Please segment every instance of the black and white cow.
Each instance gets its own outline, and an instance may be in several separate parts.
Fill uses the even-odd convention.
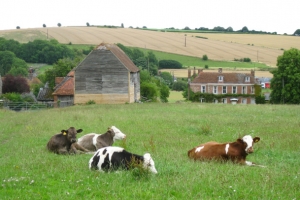
[[[147,153],[142,156],[131,153],[125,150],[123,149],[125,148],[118,147],[108,146],[110,147],[105,147],[98,149],[94,155],[89,161],[89,168],[91,169],[95,169],[101,171],[117,170],[118,168],[122,168],[127,170],[133,167],[132,164],[134,163],[138,164],[142,164],[143,168],[147,169],[151,172],[156,174],[157,172],[154,162],[149,153]]]

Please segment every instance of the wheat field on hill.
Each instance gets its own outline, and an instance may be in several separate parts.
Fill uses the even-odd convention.
[[[49,28],[37,28],[27,29],[5,30],[0,31],[0,37],[4,37],[17,40],[21,42],[27,42],[36,39],[56,39],[61,43],[70,44],[87,44],[96,45],[103,42],[108,43],[120,43],[126,46],[137,47],[178,54],[198,57],[202,58],[203,55],[207,55],[209,59],[223,61],[231,61],[235,59],[245,58],[249,58],[254,62],[261,62],[272,67],[276,67],[277,57],[283,54],[283,50],[291,49],[292,47],[300,49],[300,37],[280,35],[237,34],[205,33],[164,32],[125,28],[109,28],[87,27],[53,27]]]

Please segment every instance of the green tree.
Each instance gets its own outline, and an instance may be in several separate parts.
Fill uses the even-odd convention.
[[[297,29],[294,33],[293,35],[298,35],[299,37],[300,33],[300,29]]]
[[[234,31],[232,27],[229,27],[225,30],[228,32],[233,32]]]
[[[16,29],[20,29],[20,26],[17,26]]]
[[[205,54],[204,56],[203,54],[202,60],[207,61],[208,60],[208,56]]]
[[[58,23],[57,26],[60,27],[61,27],[61,23]]]
[[[165,82],[169,87],[172,87],[173,81],[173,76],[168,72],[161,72],[160,75]]]
[[[271,102],[277,104],[281,103],[294,104],[300,104],[300,50],[293,48],[289,50],[284,51],[283,55],[277,57],[277,64],[278,68],[276,70],[272,71],[273,77],[271,81]]]
[[[12,68],[13,61],[15,57],[15,54],[13,52],[7,51],[0,51],[0,72],[1,76],[2,76],[6,75],[8,71]]]
[[[49,69],[45,71],[45,82],[47,82],[49,83],[49,87],[52,88],[55,86],[55,77],[64,77],[75,67],[76,67],[79,62],[79,60],[73,60],[69,58],[65,58],[59,60],[54,64],[52,69]]]
[[[43,24],[44,29],[46,26],[46,24]]]
[[[241,29],[241,32],[249,32],[248,28],[245,26]]]
[[[88,26],[89,28],[90,25],[88,21],[86,24],[86,26]]]
[[[173,83],[172,88],[172,90],[179,91],[184,91],[187,87],[187,82],[182,80],[177,80],[177,81]]]

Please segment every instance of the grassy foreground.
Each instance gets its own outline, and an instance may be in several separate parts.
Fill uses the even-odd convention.
[[[0,134],[1,149],[0,154],[0,199],[298,199],[300,195],[300,179],[299,139],[300,117],[299,106],[275,105],[226,105],[220,104],[170,103],[168,104],[137,104],[76,106],[67,108],[18,113],[6,110],[0,110],[1,127]],[[88,161],[93,156],[87,154],[68,156],[56,155],[46,150],[46,144],[51,136],[71,126],[85,130],[79,136],[92,132],[105,133],[107,126],[115,125],[127,135],[126,142],[118,141],[113,146],[124,146],[127,150],[141,155],[147,152],[151,153],[158,171],[158,175],[140,175],[132,171],[124,171],[116,173],[102,173],[88,170]],[[261,137],[261,141],[254,146],[255,152],[247,157],[249,161],[268,166],[265,168],[241,166],[229,163],[207,162],[194,162],[188,159],[187,151],[201,143],[212,140],[222,142],[232,141],[245,134]]]

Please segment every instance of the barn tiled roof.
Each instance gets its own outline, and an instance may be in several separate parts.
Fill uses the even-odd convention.
[[[52,94],[53,95],[74,95],[74,72],[73,70],[68,73],[68,74],[59,84],[55,86],[54,91]]]
[[[97,49],[103,49],[110,50],[120,61],[130,72],[138,72],[139,70],[139,68],[135,66],[135,65],[125,53],[117,46],[113,44],[102,43],[95,48]]]
[[[226,83],[243,84],[247,83],[248,84],[255,84],[255,76],[249,73],[231,73],[213,72],[200,72],[196,78],[191,82],[194,83]],[[245,79],[246,76],[250,77],[250,82],[246,82]],[[223,81],[220,82],[219,80],[219,76],[221,76],[223,77]]]

